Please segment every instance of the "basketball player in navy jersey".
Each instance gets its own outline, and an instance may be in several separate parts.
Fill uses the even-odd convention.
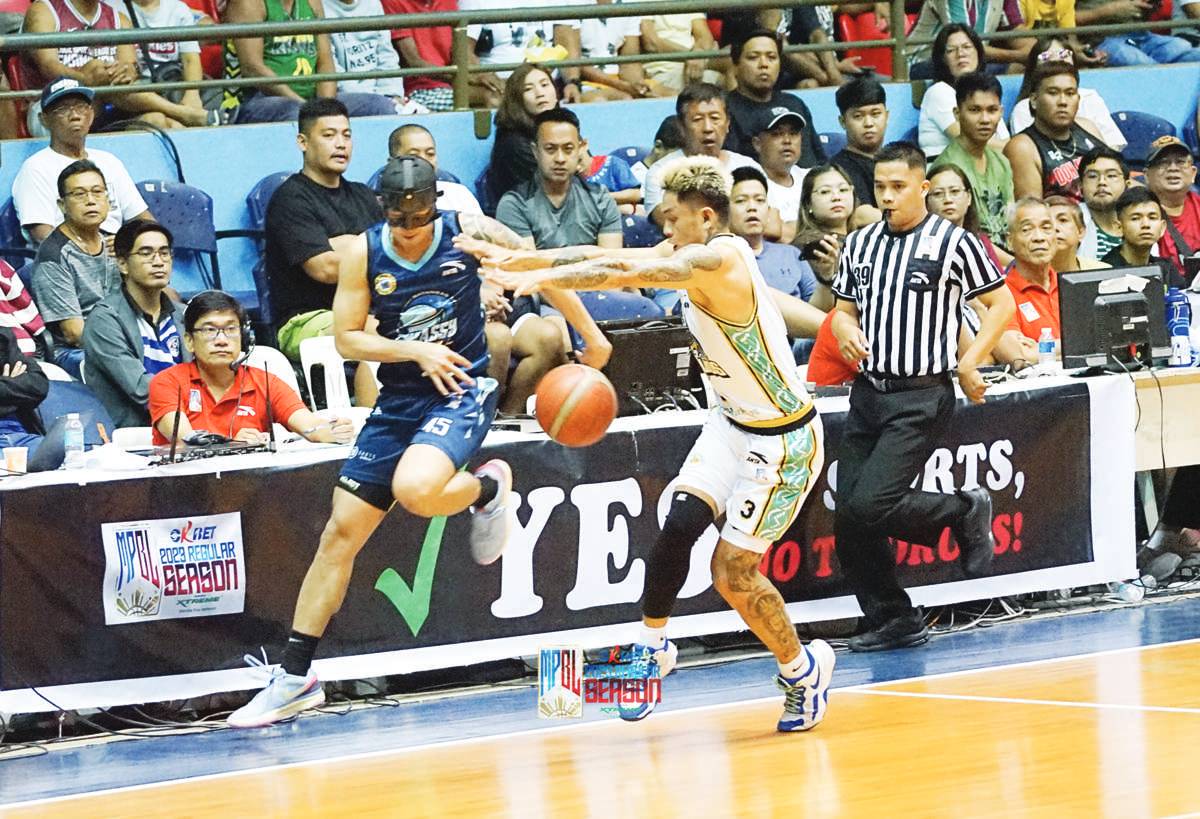
[[[265,689],[227,720],[235,728],[267,725],[323,703],[323,689],[310,667],[318,641],[346,595],[355,557],[395,502],[422,518],[455,514],[471,507],[471,556],[482,565],[497,560],[506,542],[512,473],[505,462],[491,459],[473,473],[459,471],[480,448],[497,408],[497,383],[485,375],[488,362],[478,260],[454,247],[453,238],[460,234],[514,249],[525,246],[515,232],[482,215],[437,212],[436,170],[424,159],[405,155],[389,161],[379,181],[386,220],[342,246],[339,279],[333,307],[337,349],[346,359],[382,362],[377,374],[383,386],[377,404],[357,439],[333,493],[332,512],[300,591],[293,626],[281,665]],[[379,320],[378,334],[365,330],[368,314]]]

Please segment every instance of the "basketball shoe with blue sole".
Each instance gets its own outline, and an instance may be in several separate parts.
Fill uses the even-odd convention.
[[[263,727],[295,716],[305,710],[319,706],[325,702],[325,695],[321,683],[311,670],[307,676],[290,675],[276,668],[268,685],[247,704],[230,715],[226,721],[229,726],[237,728]]]
[[[810,659],[809,667],[800,677],[789,679],[780,675],[775,678],[776,685],[783,691],[785,699],[784,712],[777,724],[777,730],[781,732],[807,731],[815,727],[824,719],[828,702],[828,690],[832,680],[836,657],[833,648],[825,641],[817,639],[810,642],[806,648]]]
[[[674,643],[667,640],[662,648],[656,649],[646,645],[634,644],[627,653],[621,652],[621,659],[628,657],[628,661],[635,665],[636,677],[647,680],[656,678],[660,680],[664,678],[673,670],[677,663],[678,649]],[[657,704],[657,700],[648,698],[646,702],[618,702],[618,713],[621,719],[628,721],[637,721],[643,719],[653,711]]]

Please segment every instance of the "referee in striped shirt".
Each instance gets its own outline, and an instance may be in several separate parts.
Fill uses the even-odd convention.
[[[853,232],[845,240],[833,289],[838,300],[832,326],[841,354],[851,364],[862,364],[850,392],[850,408],[839,450],[835,534],[839,561],[865,615],[866,630],[849,641],[853,650],[866,651],[905,647],[926,642],[927,633],[922,616],[898,582],[889,536],[924,544],[932,544],[949,525],[962,551],[967,576],[989,574],[993,552],[991,497],[981,486],[948,494],[913,490],[911,485],[935,447],[937,436],[951,421],[956,399],[950,373],[957,367],[959,382],[970,401],[983,403],[985,386],[977,367],[999,339],[1015,309],[1012,295],[978,239],[944,218],[928,213],[924,203],[928,188],[924,156],[916,146],[901,142],[887,145],[876,158],[874,182],[876,199],[884,220]],[[987,309],[974,341],[958,359],[958,341],[965,299],[977,298]]]

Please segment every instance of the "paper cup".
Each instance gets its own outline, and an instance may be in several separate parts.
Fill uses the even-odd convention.
[[[3,452],[5,468],[9,473],[24,474],[27,472],[27,467],[28,447],[4,447]]]

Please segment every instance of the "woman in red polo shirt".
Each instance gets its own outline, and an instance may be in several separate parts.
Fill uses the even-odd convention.
[[[155,444],[169,444],[179,409],[178,434],[181,440],[196,429],[211,432],[239,441],[258,443],[266,441],[271,417],[312,442],[347,443],[353,438],[353,424],[346,418],[323,419],[307,409],[297,393],[286,382],[260,368],[238,363],[242,358],[242,332],[247,323],[243,308],[231,295],[218,291],[205,291],[190,299],[184,315],[184,343],[194,356],[194,361],[175,365],[155,375],[149,387],[149,408]],[[268,380],[271,412],[267,410]]]

